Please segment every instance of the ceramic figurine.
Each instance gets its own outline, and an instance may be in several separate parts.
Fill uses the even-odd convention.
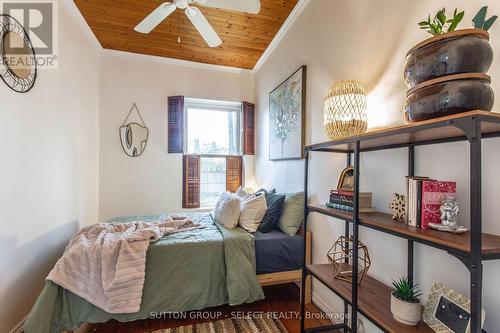
[[[458,221],[459,207],[456,198],[452,197],[444,197],[440,208],[441,216],[441,224],[433,223],[429,223],[429,226],[434,229],[455,233],[462,233],[468,230],[462,226],[458,226]]]

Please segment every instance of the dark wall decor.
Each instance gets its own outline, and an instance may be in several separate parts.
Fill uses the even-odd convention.
[[[145,124],[140,112],[137,107],[136,103],[134,103],[123,123],[119,130],[121,144],[124,151],[128,156],[133,157],[137,157],[141,155],[144,151],[146,147],[149,135],[149,131]],[[136,111],[139,118],[142,124],[135,122],[128,122],[129,119],[133,111]]]
[[[0,52],[2,58],[0,62],[0,75],[3,81],[13,90],[20,93],[26,93],[33,87],[37,76],[37,66],[36,57],[33,46],[28,35],[21,24],[12,16],[4,14],[0,14]]]
[[[305,121],[306,83],[306,66],[302,66],[288,78],[272,91],[269,96],[269,159],[273,161],[283,160],[298,159],[303,158]]]

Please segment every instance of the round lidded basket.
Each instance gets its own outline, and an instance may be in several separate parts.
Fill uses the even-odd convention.
[[[333,84],[329,90],[324,102],[324,127],[330,139],[338,139],[364,133],[367,129],[367,94],[365,88],[360,84],[351,80],[342,80]]]

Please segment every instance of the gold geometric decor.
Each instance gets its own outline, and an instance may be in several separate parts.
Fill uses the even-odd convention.
[[[343,281],[352,282],[352,273],[353,249],[353,241],[351,237],[347,238],[342,235],[334,244],[327,253],[327,257],[334,270],[334,277]],[[358,242],[358,284],[360,284],[362,280],[367,273],[371,265],[371,261],[367,247],[362,242]]]
[[[347,80],[343,80],[333,84],[329,90],[324,102],[324,127],[330,139],[339,139],[345,137],[364,133],[367,129],[367,93],[364,87],[355,81]]]

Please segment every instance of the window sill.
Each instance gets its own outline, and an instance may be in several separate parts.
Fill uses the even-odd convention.
[[[183,211],[188,212],[208,212],[213,210],[215,208],[213,207],[202,207],[198,208],[182,208]]]

